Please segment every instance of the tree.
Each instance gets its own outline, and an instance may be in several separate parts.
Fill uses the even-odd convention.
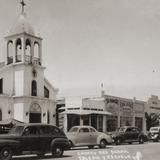
[[[159,113],[150,113],[150,114],[146,112],[145,114],[146,122],[147,129],[148,131],[151,127],[158,126],[159,125],[159,121],[160,115]]]

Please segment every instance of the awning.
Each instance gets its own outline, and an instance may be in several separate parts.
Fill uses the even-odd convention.
[[[70,114],[83,115],[95,114],[108,115],[112,115],[112,113],[106,111],[102,111],[90,110],[67,110],[63,112],[60,113],[63,114]]]

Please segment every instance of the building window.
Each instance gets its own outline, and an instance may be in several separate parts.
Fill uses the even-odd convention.
[[[45,98],[49,98],[49,91],[44,85],[44,96]]]
[[[3,92],[3,79],[1,77],[0,82],[0,94],[4,93]]]
[[[37,96],[37,83],[34,79],[32,82],[32,96]]]

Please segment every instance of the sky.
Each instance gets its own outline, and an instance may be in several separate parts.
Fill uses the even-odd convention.
[[[101,90],[101,83],[103,83],[103,88],[107,94],[120,97],[131,98],[135,97],[140,100],[146,100],[152,95],[157,95],[160,97],[160,16],[160,0],[71,0],[25,0],[26,5],[25,10],[28,20],[43,39],[42,53],[43,57],[43,65],[46,66],[45,74],[46,78],[50,81],[53,86],[59,89],[58,97],[85,96],[100,96]],[[20,0],[0,0],[0,61],[4,61],[4,54],[6,53],[4,37],[15,23],[21,11]]]

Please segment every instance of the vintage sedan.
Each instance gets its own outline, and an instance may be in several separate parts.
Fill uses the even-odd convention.
[[[94,147],[95,146],[99,146],[101,148],[105,148],[107,144],[111,144],[112,143],[112,139],[111,136],[101,132],[99,132],[94,128],[90,126],[75,126],[71,128],[67,134],[66,132],[67,137],[68,137],[70,144],[71,147],[88,146],[90,149]]]
[[[160,140],[160,127],[151,127],[149,131],[148,136],[149,140],[155,141],[156,142]]]
[[[69,142],[66,136],[63,131],[61,131],[58,127],[46,124],[22,124],[14,127],[10,130],[9,134],[0,135],[0,160],[10,160],[12,159],[12,155],[19,155],[24,153],[35,153],[39,156],[43,156],[45,154],[49,152],[51,152],[53,156],[59,157],[63,155],[64,150],[69,149]]]
[[[134,142],[139,142],[141,144],[148,140],[147,138],[147,134],[146,136],[141,130],[140,132],[139,128],[132,126],[125,126],[120,128],[118,128],[120,129],[116,132],[112,134],[112,137],[115,143],[118,145],[122,143],[127,143],[132,144]]]

